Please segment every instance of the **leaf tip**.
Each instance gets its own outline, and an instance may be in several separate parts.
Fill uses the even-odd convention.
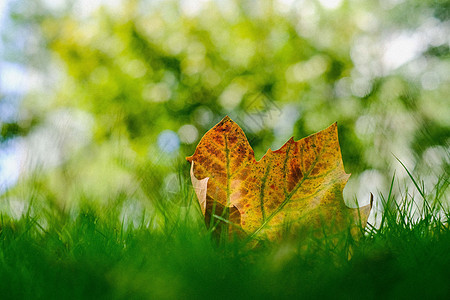
[[[233,122],[233,121],[227,114],[222,120],[220,123]]]
[[[328,127],[333,130],[337,130],[337,121],[333,123]]]

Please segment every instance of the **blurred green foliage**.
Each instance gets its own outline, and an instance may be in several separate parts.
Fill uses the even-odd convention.
[[[55,141],[56,147],[44,148],[44,160],[32,159],[30,165],[39,167],[39,190],[64,208],[67,202],[86,198],[106,202],[120,193],[139,198],[142,193],[154,198],[177,192],[177,168],[187,172],[188,166],[182,162],[184,156],[192,154],[200,137],[226,114],[235,120],[246,132],[258,159],[270,148],[279,148],[292,134],[296,140],[320,130],[337,121],[345,169],[355,177],[369,169],[382,176],[391,177],[396,154],[411,170],[429,177],[431,184],[448,171],[449,161],[450,112],[448,102],[449,82],[448,13],[448,5],[440,1],[344,1],[336,8],[330,9],[321,1],[122,1],[86,12],[84,1],[49,7],[49,1],[32,1],[13,2],[11,10],[16,23],[27,28],[32,37],[20,60],[40,75],[40,84],[28,93],[21,105],[19,116],[14,124],[2,123],[2,140],[22,134],[26,139],[32,137],[48,146]],[[404,62],[403,47],[416,47],[415,42],[423,46]],[[45,168],[46,157],[58,157],[50,169]],[[433,31],[439,37],[422,40]],[[40,149],[28,143],[32,155]],[[13,32],[5,35],[4,40],[12,39]],[[357,185],[368,184],[360,180]]]

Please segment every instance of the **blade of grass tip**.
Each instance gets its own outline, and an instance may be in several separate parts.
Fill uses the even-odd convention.
[[[24,237],[25,235],[29,233],[33,226],[34,225],[38,223],[34,220],[38,217],[33,217],[32,219],[31,217],[26,219],[26,223],[25,230],[21,233],[17,239]]]
[[[426,216],[426,214],[427,206],[422,206],[424,207],[420,208],[413,195],[409,195],[411,201],[408,202],[408,200],[405,195],[405,197],[404,201],[405,205],[404,210],[404,214],[409,224],[414,224],[414,206],[416,209],[416,211],[418,211],[420,216]]]
[[[387,222],[391,216],[391,212],[390,205],[387,201],[382,193],[379,193],[379,196],[383,206],[383,210],[382,217],[380,224],[380,229],[381,229],[386,226]]]
[[[141,229],[145,228],[145,220],[146,212],[146,208],[144,207],[142,214],[140,227]]]
[[[393,154],[392,154],[396,159],[403,167],[406,171],[408,175],[419,192],[421,196],[422,196],[426,203],[426,199],[424,191],[420,189],[420,188],[417,182],[406,166],[404,165],[398,157]]]
[[[392,202],[395,204],[395,208],[397,212],[396,217],[398,223],[399,220],[405,229],[407,226],[407,224],[405,218],[407,219],[408,217],[408,215],[405,216],[405,208],[401,208],[399,203],[397,203],[397,201]],[[407,196],[406,195],[404,201],[402,201],[402,203],[406,203]]]
[[[48,234],[48,231],[45,230],[44,227],[39,224],[39,222],[37,222],[37,216],[34,221],[35,225],[40,229],[46,234]]]
[[[358,208],[358,225],[360,226],[358,226],[362,234],[363,234],[364,228],[362,226],[360,209],[358,201],[356,197],[356,195],[354,198],[354,202],[358,205],[357,210]]]
[[[438,179],[435,190],[435,196],[433,205],[435,205],[439,206],[440,209],[444,210],[441,200],[442,195],[444,195],[444,193],[447,189],[449,185],[450,181],[448,179],[448,174],[442,174]]]
[[[391,182],[389,190],[388,198],[388,202],[390,198],[391,200],[393,188],[396,174],[395,171],[394,172]]]
[[[32,206],[34,202],[34,201],[37,196],[35,193],[35,191],[32,191],[32,196],[31,194],[30,200],[28,204],[27,210],[25,215],[27,219],[30,217],[31,213]]]
[[[372,193],[370,193],[370,199],[369,203],[370,207],[369,215],[373,208],[374,198]],[[365,225],[364,223],[364,227],[363,228],[361,223],[361,233],[364,234],[366,226],[368,226],[366,225],[371,223],[368,223],[368,217]],[[361,221],[361,215],[360,217],[360,223]]]
[[[365,228],[367,224],[367,220],[365,225],[364,223],[364,227],[363,227],[361,215],[359,204],[358,205],[358,225],[360,231],[363,236],[364,234]],[[373,206],[373,195],[374,194],[370,193],[370,202],[369,200],[370,206],[370,212]],[[358,203],[356,196],[354,199],[356,204],[357,203]]]
[[[148,228],[152,230],[152,231],[156,229],[154,228],[157,228],[158,224],[157,223],[157,216],[155,214],[151,214],[150,217]]]
[[[382,199],[383,199],[384,203],[383,211],[384,223],[385,228],[389,228],[389,231],[393,232],[398,230],[398,225],[400,225],[398,221],[400,217],[399,214],[399,209],[397,201],[392,195],[391,198],[386,200],[381,192],[379,194]]]

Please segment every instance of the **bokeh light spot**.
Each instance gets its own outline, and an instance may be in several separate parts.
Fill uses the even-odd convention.
[[[178,150],[180,145],[180,141],[178,135],[174,132],[171,130],[163,130],[159,135],[157,139],[158,146],[163,152],[170,153],[174,152]]]
[[[339,7],[341,5],[342,1],[343,0],[319,0],[320,3],[324,8],[329,9],[335,9]]]
[[[184,124],[186,125],[181,126],[179,130],[178,129],[178,134],[181,141],[182,142],[188,144],[194,143],[198,138],[198,132],[197,128],[193,125],[189,124]]]

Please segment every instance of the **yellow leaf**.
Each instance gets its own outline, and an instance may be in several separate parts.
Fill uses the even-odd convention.
[[[191,164],[191,178],[208,226],[214,218],[229,224],[229,232],[246,234],[257,238],[278,239],[285,231],[287,227],[293,233],[301,227],[321,230],[325,227],[333,232],[338,232],[359,224],[365,225],[370,211],[370,206],[359,209],[349,209],[343,201],[342,191],[350,175],[345,173],[339,145],[336,122],[324,130],[298,141],[288,140],[280,149],[273,151],[269,149],[259,162],[255,160],[254,153],[242,129],[227,116],[203,136],[193,155],[186,158]]]

